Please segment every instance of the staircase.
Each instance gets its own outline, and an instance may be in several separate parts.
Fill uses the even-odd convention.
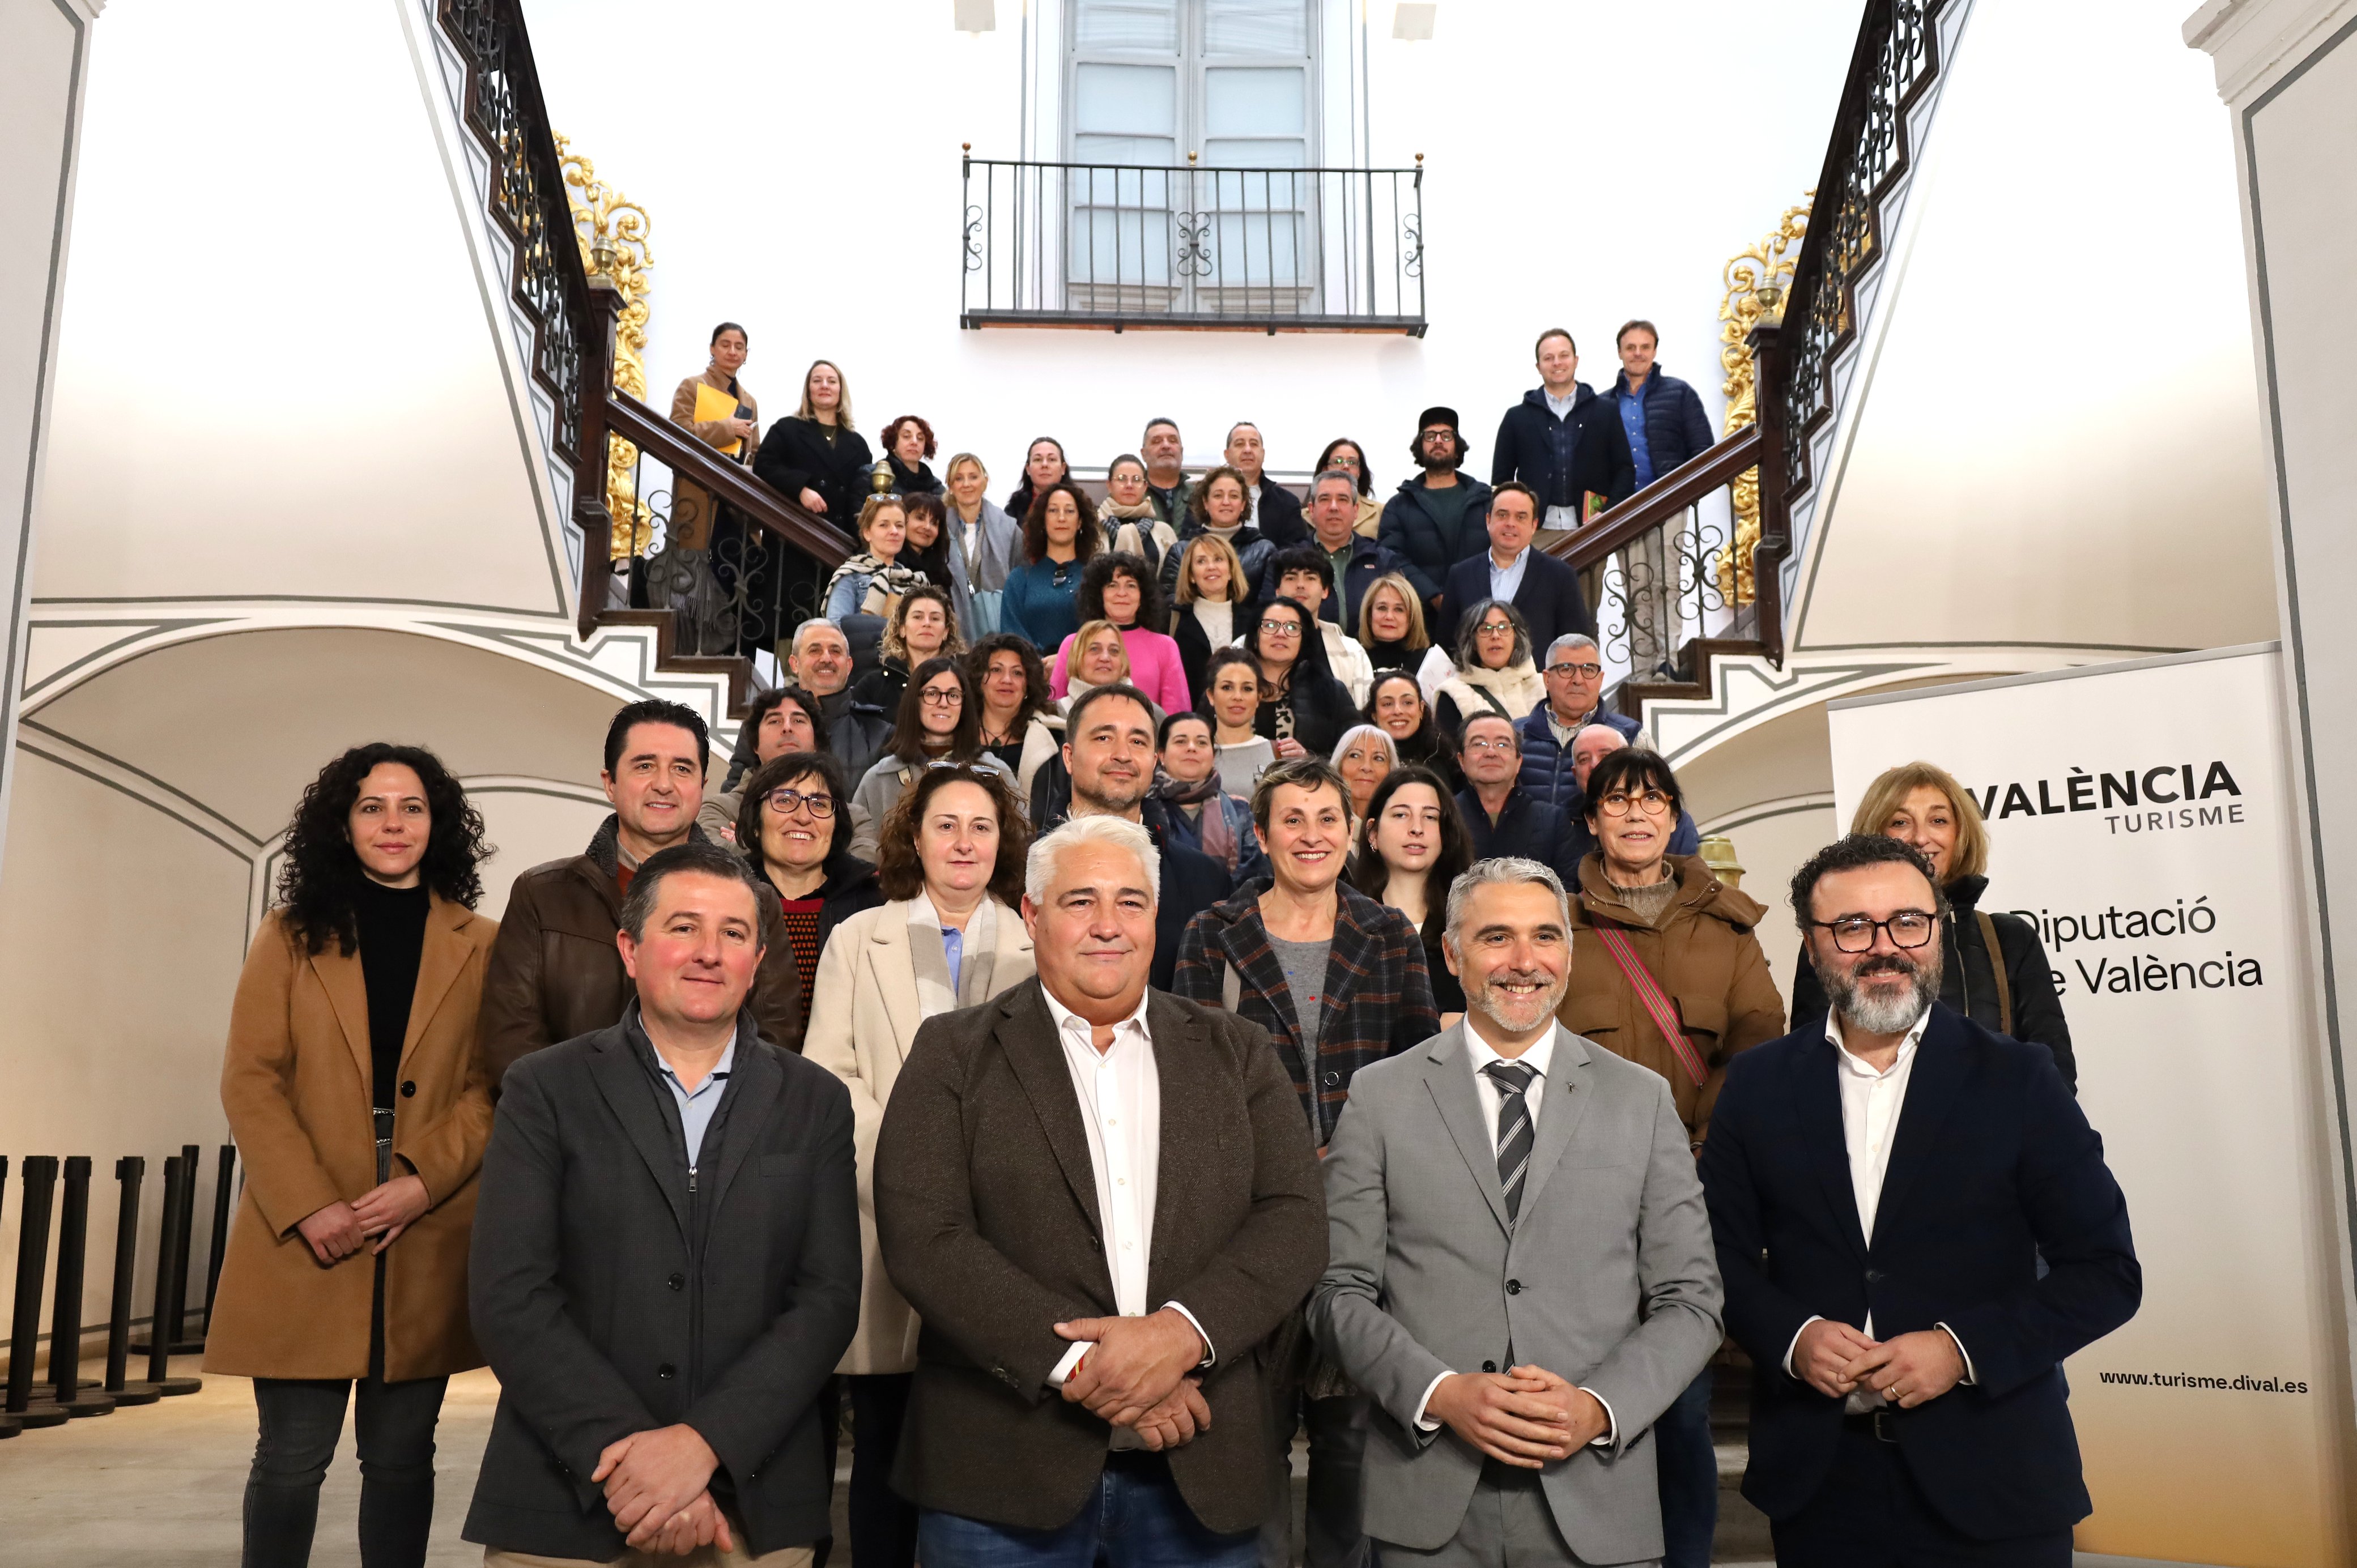
[[[1795,519],[1810,505],[1838,411],[1844,357],[1856,342],[1867,292],[1884,254],[1885,206],[1911,169],[1910,113],[1937,85],[1943,27],[1970,0],[1867,0],[1789,288],[1768,273],[1757,293],[1758,321],[1749,332],[1751,394],[1730,401],[1730,433],[1712,448],[1544,547],[1583,572],[1596,604],[1599,639],[1607,663],[1628,671],[1612,693],[1620,713],[1643,720],[1648,702],[1712,698],[1718,661],[1739,656],[1782,668]]]

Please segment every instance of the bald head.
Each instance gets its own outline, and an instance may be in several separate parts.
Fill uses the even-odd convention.
[[[1620,731],[1608,725],[1593,724],[1582,727],[1573,737],[1572,753],[1576,783],[1584,790],[1592,771],[1598,762],[1613,751],[1625,747],[1629,743]]]

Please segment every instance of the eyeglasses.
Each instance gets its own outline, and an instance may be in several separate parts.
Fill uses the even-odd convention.
[[[1260,629],[1263,635],[1279,637],[1297,637],[1301,635],[1301,628],[1298,623],[1292,619],[1264,619],[1260,624]]]
[[[1485,636],[1510,635],[1514,629],[1510,622],[1485,622],[1478,625],[1476,628],[1478,634]]]
[[[1585,679],[1595,679],[1602,674],[1602,667],[1596,663],[1577,663],[1566,661],[1553,664],[1546,667],[1544,673],[1551,677],[1567,677],[1576,676]]]
[[[927,688],[920,693],[920,702],[926,704],[944,708],[962,704],[963,692],[961,688]]]
[[[1490,752],[1512,752],[1518,749],[1517,742],[1508,738],[1482,739],[1468,739],[1464,744],[1464,750],[1469,753]]]
[[[1651,817],[1665,815],[1671,804],[1669,796],[1657,789],[1648,789],[1634,794],[1618,791],[1601,798],[1598,803],[1603,814],[1616,818],[1627,816],[1633,806]]]
[[[764,799],[767,807],[780,815],[791,815],[798,806],[805,809],[813,820],[823,821],[832,818],[836,805],[831,795],[824,793],[801,793],[790,788],[780,788],[770,792]]]
[[[1884,920],[1876,920],[1861,916],[1845,916],[1831,921],[1811,921],[1808,925],[1831,929],[1837,950],[1851,954],[1866,952],[1873,947],[1877,929],[1887,931],[1894,947],[1910,950],[1926,946],[1937,926],[1936,916],[1921,911],[1903,910]]]

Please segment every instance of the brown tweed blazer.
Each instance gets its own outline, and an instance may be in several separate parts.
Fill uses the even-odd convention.
[[[930,1019],[919,1031],[885,1112],[876,1154],[873,1202],[889,1277],[923,1319],[913,1393],[893,1478],[895,1489],[923,1507],[1022,1528],[1055,1529],[1075,1517],[1104,1466],[1108,1427],[1049,1388],[1048,1376],[1069,1346],[1052,1332],[1054,1322],[1115,1312],[1085,1127],[1041,987],[1035,979],[982,1005]],[[1218,1358],[1201,1385],[1213,1424],[1168,1459],[1176,1485],[1201,1524],[1219,1532],[1257,1528],[1275,1507],[1276,1466],[1266,1399],[1301,1303],[1325,1267],[1327,1235],[1320,1181],[1303,1114],[1286,1072],[1259,1026],[1154,992],[1146,1013],[1161,1089],[1160,1161],[1149,1266],[1149,1304],[1181,1301],[1202,1325]]]

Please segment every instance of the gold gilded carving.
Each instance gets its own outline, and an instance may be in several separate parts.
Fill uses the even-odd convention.
[[[653,263],[647,239],[651,220],[642,208],[598,180],[590,159],[569,151],[566,138],[557,134],[554,139],[576,237],[589,276],[608,278],[620,294],[622,306],[617,325],[612,381],[615,388],[644,403],[648,388],[642,353],[647,342],[651,286],[645,273]],[[613,520],[610,555],[617,562],[645,554],[652,541],[652,512],[636,498],[634,475],[639,450],[630,443],[610,436],[608,445],[607,502]]]
[[[1726,288],[1720,313],[1726,411],[1723,434],[1731,434],[1757,422],[1755,365],[1747,340],[1762,319],[1780,319],[1811,209],[1807,202],[1788,209],[1774,231],[1729,260],[1722,272]],[[1735,521],[1733,542],[1716,556],[1715,575],[1729,606],[1753,603],[1756,594],[1752,556],[1760,537],[1759,473],[1756,467],[1747,471],[1730,487]]]

